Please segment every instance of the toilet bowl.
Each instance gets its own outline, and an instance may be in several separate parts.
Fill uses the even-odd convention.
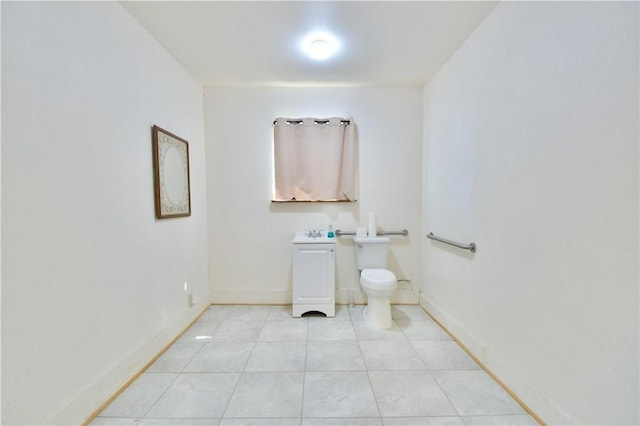
[[[366,313],[366,320],[372,327],[382,329],[392,327],[390,299],[397,287],[396,276],[386,268],[390,239],[385,237],[355,237],[355,242],[357,267],[360,271],[360,284],[368,299]]]
[[[382,329],[386,329],[392,327],[392,320],[390,299],[397,287],[397,283],[396,276],[390,271],[386,269],[365,269],[361,271],[360,282],[363,290],[367,296],[368,300],[365,317],[366,322],[375,328]]]

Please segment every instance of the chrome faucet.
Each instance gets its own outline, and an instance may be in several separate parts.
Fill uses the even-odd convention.
[[[307,234],[308,237],[313,238],[318,238],[322,237],[322,232],[321,228],[320,230],[313,229],[315,230],[309,230]]]

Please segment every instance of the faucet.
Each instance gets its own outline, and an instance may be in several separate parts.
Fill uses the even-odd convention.
[[[322,230],[318,230],[314,229],[315,230],[309,230],[307,234],[308,237],[313,238],[318,238],[322,237]]]

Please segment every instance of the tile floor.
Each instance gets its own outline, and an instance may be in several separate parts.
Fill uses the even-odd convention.
[[[166,352],[92,421],[90,425],[279,425],[537,425],[535,421],[485,372],[418,306],[394,305],[393,310],[394,324],[392,330],[371,330],[363,320],[363,306],[354,307],[338,306],[335,319],[319,316],[292,318],[288,306],[213,306]]]

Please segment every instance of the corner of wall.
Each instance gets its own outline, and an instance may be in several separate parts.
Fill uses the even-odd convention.
[[[130,381],[146,370],[157,357],[161,354],[211,305],[207,299],[202,299],[183,312],[162,330],[121,361],[101,378],[86,389],[76,398],[44,424],[50,425],[83,424],[92,418],[84,418],[83,413],[93,413],[92,416],[97,414],[111,398],[119,394]]]
[[[565,425],[578,423],[560,410],[543,394],[539,390],[532,388],[524,378],[509,366],[507,362],[494,352],[490,350],[466,330],[453,318],[439,306],[422,294],[420,294],[420,305],[441,324],[463,345],[494,375],[514,394],[534,411],[537,416],[544,420],[546,424],[554,424]]]

